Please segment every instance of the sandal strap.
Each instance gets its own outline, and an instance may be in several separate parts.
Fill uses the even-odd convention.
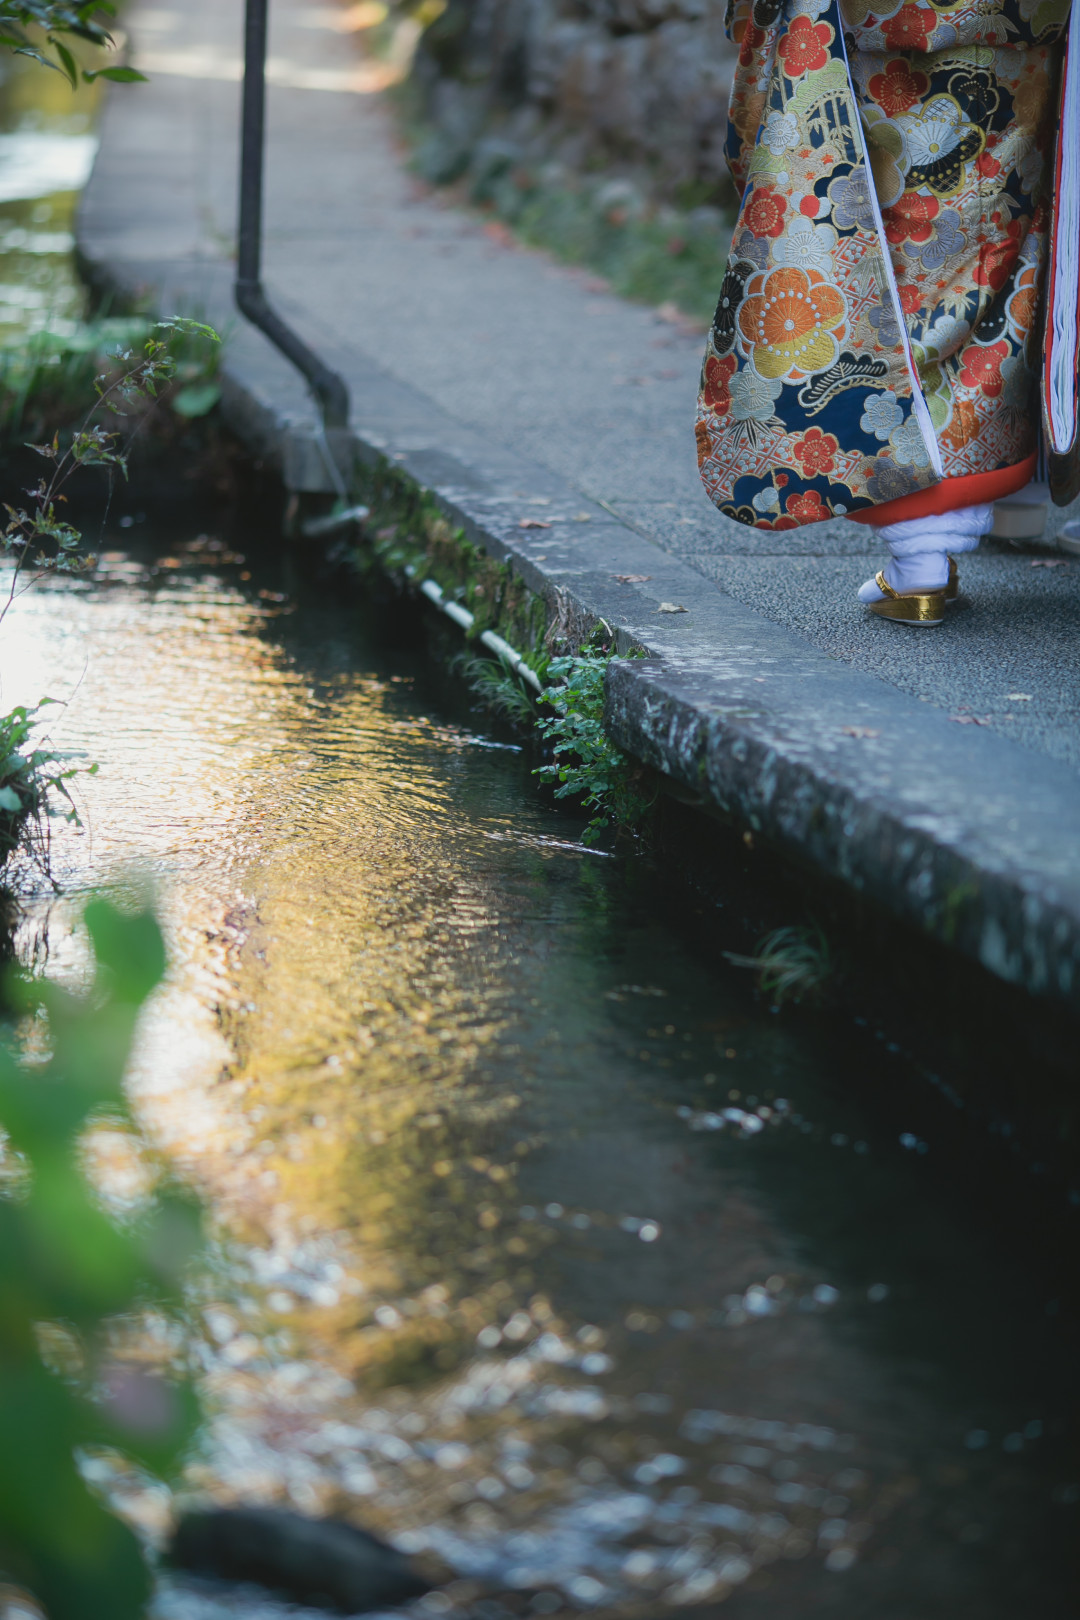
[[[875,576],[875,582],[878,587],[886,598],[894,600],[900,600],[900,595],[886,580],[883,571],[879,571]]]

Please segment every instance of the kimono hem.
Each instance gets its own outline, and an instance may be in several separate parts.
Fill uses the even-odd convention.
[[[1071,0],[965,0],[951,6],[892,0],[835,0],[733,0],[727,26],[741,50],[731,98],[727,156],[743,197],[703,366],[697,423],[699,462],[705,489],[724,514],[757,529],[784,529],[845,515],[881,524],[1001,498],[1030,480],[1038,452],[1044,285],[1054,213],[1055,117]]]

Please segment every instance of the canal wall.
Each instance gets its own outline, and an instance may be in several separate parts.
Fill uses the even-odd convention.
[[[928,698],[900,684],[922,638],[878,624],[893,680],[862,666],[856,641],[844,657],[755,607],[718,583],[671,539],[692,521],[733,554],[745,538],[711,512],[683,518],[684,453],[698,340],[644,310],[604,297],[536,255],[508,253],[476,222],[407,193],[374,106],[351,95],[286,88],[273,96],[268,251],[273,294],[286,314],[344,373],[354,400],[349,430],[323,438],[297,378],[266,341],[232,314],[229,224],[234,197],[236,80],[226,75],[238,12],[200,3],[193,12],[208,37],[203,76],[159,51],[154,82],[110,93],[97,165],[80,212],[79,249],[87,277],[112,297],[202,315],[226,330],[223,416],[250,448],[299,492],[365,491],[380,468],[390,468],[544,604],[546,620],[564,630],[608,623],[620,648],[648,656],[611,665],[605,721],[615,742],[666,776],[683,797],[1000,979],[1075,1015],[1080,1009],[1080,781],[1065,740],[1060,757],[982,724],[957,724],[948,666]],[[686,390],[686,418],[634,416],[634,392],[617,389],[608,419],[589,407],[605,458],[600,472],[565,470],[584,428],[577,393],[660,346]],[[821,568],[862,577],[869,537],[840,524],[792,534],[777,582]],[[485,346],[469,300],[483,304],[482,321],[516,337],[516,384],[492,406],[500,351]],[[1039,669],[1012,666],[1005,679],[1033,687]],[[296,53],[317,48],[314,33],[295,40]],[[597,493],[613,476],[622,496]],[[962,672],[965,640],[950,643]],[[570,420],[570,450],[557,436]],[[129,18],[137,42],[140,5]]]

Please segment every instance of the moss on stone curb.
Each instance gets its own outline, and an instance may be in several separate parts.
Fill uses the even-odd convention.
[[[362,574],[376,568],[405,586],[432,578],[448,598],[467,608],[475,618],[466,640],[473,644],[489,628],[509,642],[545,684],[549,675],[554,682],[539,698],[523,689],[516,694],[525,700],[515,707],[517,722],[545,741],[554,760],[533,772],[552,786],[556,798],[576,798],[593,815],[583,837],[590,844],[609,828],[617,832],[646,831],[659,789],[659,775],[612,741],[604,724],[604,680],[608,663],[616,656],[610,627],[600,622],[591,643],[577,647],[558,634],[558,620],[543,597],[530,589],[509,564],[492,558],[449,521],[433,497],[404,472],[383,459],[354,478],[356,492],[370,509],[362,540],[353,552],[354,564]],[[468,683],[482,702],[507,716],[508,706],[497,701],[500,681],[480,682],[474,676]],[[522,685],[506,665],[506,681]]]
[[[530,590],[508,564],[493,558],[468,538],[463,527],[453,525],[430,495],[408,475],[382,459],[358,478],[356,492],[370,509],[363,546],[354,554],[360,569],[376,564],[392,576],[432,578],[449,598],[475,615],[468,639],[474,641],[487,630],[493,630],[514,646],[542,679],[550,655],[547,646],[548,612],[543,598]]]

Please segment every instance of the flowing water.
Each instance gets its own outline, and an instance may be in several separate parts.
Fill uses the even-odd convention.
[[[450,701],[417,644],[394,640],[346,594],[303,584],[304,562],[218,517],[113,510],[95,579],[53,584],[25,597],[0,636],[3,703],[63,698],[54,739],[100,763],[79,785],[86,830],[58,830],[51,857],[62,898],[36,894],[21,944],[74,980],[85,965],[78,906],[94,886],[152,887],[170,941],[171,975],[147,1013],[129,1087],[144,1132],[205,1198],[216,1240],[193,1291],[188,1352],[199,1368],[207,1422],[181,1494],[346,1514],[444,1562],[455,1578],[412,1612],[493,1620],[576,1611],[661,1614],[722,1601],[735,1620],[1060,1620],[1076,1616],[1075,1251],[1025,1211],[1025,1186],[947,1127],[948,1110],[871,1031],[773,1016],[742,975],[690,942],[659,874],[581,847],[579,824],[538,797],[524,756]],[[0,147],[1,322],[14,334],[79,316],[68,232],[90,126],[45,76],[8,82]],[[280,1605],[168,1579],[156,1600],[159,1620],[271,1619]],[[98,1468],[102,1485],[151,1539],[161,1538],[172,1506],[167,1493],[116,1465]],[[126,1163],[120,1138],[98,1142],[101,1172],[122,1188]]]
[[[76,907],[90,886],[154,884],[173,966],[146,1019],[130,1090],[145,1132],[204,1194],[218,1239],[195,1293],[192,1335],[208,1418],[187,1491],[348,1515],[446,1561],[458,1580],[417,1612],[521,1613],[674,1607],[724,1600],[734,1616],[1061,1618],[1076,1613],[1070,1568],[1078,1505],[1069,1262],[1043,1253],[1020,1208],[1003,1224],[976,1172],[974,1189],[903,1060],[861,1031],[774,1017],[742,975],[694,949],[667,918],[661,878],[580,846],[579,825],[538,798],[523,754],[488,733],[480,716],[449,712],[420,648],[387,645],[348,594],[296,583],[302,566],[262,537],[127,514],[106,535],[100,576],[27,594],[0,640],[4,703],[50,694],[70,699],[54,734],[101,764],[80,786],[87,830],[58,834],[52,858],[63,899],[33,908],[26,936],[48,930],[49,972],[77,976],[82,958]],[[273,1605],[170,1583],[158,1601],[163,1620],[278,1613]],[[118,1502],[153,1534],[162,1530],[168,1500],[122,1470],[108,1480]]]
[[[4,56],[0,61],[0,345],[43,331],[70,337],[76,330],[86,302],[73,265],[73,224],[79,189],[88,177],[97,143],[91,126],[97,97],[94,87],[82,86],[74,95],[63,77],[26,60]]]

